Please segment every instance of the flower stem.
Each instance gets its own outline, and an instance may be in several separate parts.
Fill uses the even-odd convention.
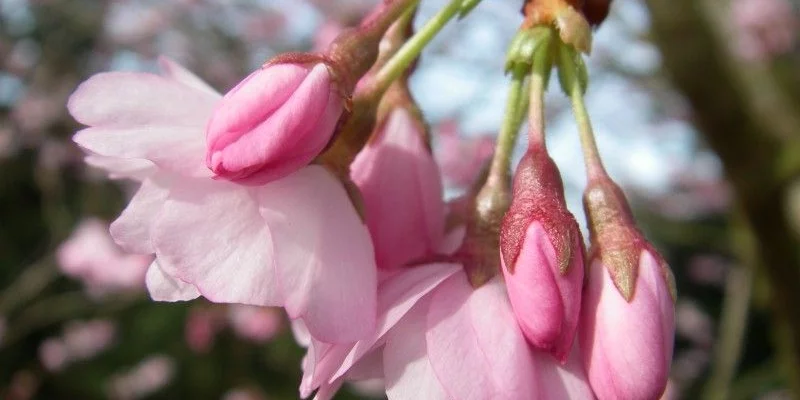
[[[525,107],[525,102],[523,99],[523,89],[525,85],[525,73],[522,71],[513,71],[512,78],[508,94],[505,116],[501,126],[494,154],[491,163],[487,185],[493,185],[499,183],[492,181],[507,182],[510,180],[510,170],[511,158],[518,134],[520,125]]]
[[[410,66],[419,55],[425,47],[433,38],[453,17],[457,15],[461,7],[463,0],[451,0],[449,4],[442,9],[421,28],[414,36],[410,38],[400,50],[376,73],[375,80],[376,90],[383,92]]]
[[[596,143],[594,133],[588,113],[586,109],[583,94],[583,89],[578,73],[580,67],[568,52],[567,45],[562,44],[558,49],[559,57],[559,71],[563,79],[570,98],[574,115],[578,126],[581,143],[588,179],[597,178],[608,176],[602,163]]]
[[[545,146],[545,111],[544,96],[551,67],[549,47],[551,44],[549,42],[542,45],[549,46],[537,52],[533,61],[531,74],[529,79],[528,114],[529,128],[528,139],[528,147]]]

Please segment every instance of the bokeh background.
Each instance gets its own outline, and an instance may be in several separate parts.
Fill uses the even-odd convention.
[[[312,49],[328,33],[357,22],[375,0],[0,0],[0,399],[296,399],[302,353],[283,314],[276,310],[211,304],[201,300],[185,303],[150,302],[142,286],[146,257],[123,254],[107,237],[107,224],[120,213],[133,189],[126,181],[110,181],[86,164],[70,137],[79,128],[64,106],[75,86],[96,72],[111,70],[156,71],[160,54],[178,61],[224,92],[271,56],[284,51]],[[800,77],[800,4],[795,0],[614,0],[610,17],[596,34],[587,99],[601,151],[613,177],[624,186],[643,229],[670,262],[678,283],[676,350],[667,399],[800,399]],[[466,19],[447,28],[426,51],[410,83],[433,132],[434,144],[451,198],[463,190],[480,161],[491,153],[492,140],[502,117],[507,81],[502,72],[505,47],[521,21],[520,0],[486,0]],[[563,174],[571,210],[582,220],[580,194],[585,181],[576,131],[566,99],[552,86],[547,99],[549,147]],[[341,398],[380,397],[380,382],[366,382],[342,391]],[[422,0],[418,25],[444,4],[444,0]]]

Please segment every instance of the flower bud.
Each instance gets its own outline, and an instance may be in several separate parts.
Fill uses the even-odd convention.
[[[218,177],[245,184],[259,185],[283,177],[306,165],[326,147],[343,112],[345,103],[330,67],[321,61],[298,60],[297,62],[278,62],[268,64],[253,73],[225,95],[214,112],[207,126],[207,165]]]
[[[580,232],[573,216],[567,209],[563,193],[563,185],[556,166],[542,145],[532,145],[519,164],[514,180],[512,204],[503,221],[500,239],[501,259],[509,297],[517,319],[522,330],[529,342],[538,349],[551,352],[560,362],[565,362],[570,352],[578,324],[584,271],[583,266],[583,244]]]
[[[424,126],[416,119],[411,111],[403,107],[398,107],[390,111],[384,122],[379,125],[371,140],[357,156],[351,166],[351,178],[361,191],[365,210],[365,219],[373,240],[378,267],[389,269],[401,266],[410,261],[433,253],[441,241],[444,230],[444,205],[441,200],[443,189],[438,170],[426,142]]]
[[[627,202],[620,189],[606,177],[591,179],[584,196],[584,203],[589,221],[592,244],[588,287],[583,297],[581,316],[580,343],[586,370],[592,387],[599,399],[658,399],[665,389],[673,350],[675,285],[671,272],[663,259],[636,227]]]

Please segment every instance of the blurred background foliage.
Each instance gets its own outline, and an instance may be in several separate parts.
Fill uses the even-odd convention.
[[[229,307],[198,301],[171,304],[150,302],[141,287],[99,292],[62,272],[57,251],[79,225],[93,217],[110,223],[120,212],[133,188],[124,182],[110,181],[83,163],[81,153],[69,138],[80,126],[66,113],[66,100],[77,84],[97,72],[109,70],[156,71],[159,54],[175,59],[223,92],[275,53],[313,48],[318,30],[355,23],[375,0],[115,0],[0,0],[0,399],[186,398],[211,399],[296,399],[302,350],[294,341],[287,320],[275,325],[269,337],[248,338],[235,330]],[[633,201],[641,226],[670,262],[678,283],[676,350],[667,399],[768,399],[800,398],[800,78],[800,5],[791,0],[615,0],[609,20],[599,29],[590,63],[592,81],[587,98],[603,156]],[[411,85],[431,125],[450,197],[463,189],[464,180],[453,177],[460,151],[476,155],[499,125],[506,83],[502,74],[503,50],[521,20],[519,0],[487,0],[466,20],[446,29],[424,54]],[[553,89],[548,98],[549,146],[563,173],[571,209],[580,217],[580,190],[584,184],[575,129],[564,98]],[[441,0],[422,0],[418,23],[443,4]],[[342,392],[341,398],[375,395],[374,387],[365,385]],[[453,158],[452,140],[455,133],[461,142]],[[62,356],[71,347],[72,361]]]

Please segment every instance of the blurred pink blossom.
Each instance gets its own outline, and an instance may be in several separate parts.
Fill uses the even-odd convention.
[[[224,317],[217,309],[209,307],[193,307],[189,313],[186,321],[184,334],[187,345],[191,350],[197,353],[206,353],[211,349],[216,336],[224,326]]]
[[[675,312],[676,332],[680,335],[692,341],[694,345],[702,347],[710,347],[715,339],[714,330],[714,323],[709,314],[701,309],[699,304],[692,300],[682,300],[677,303]]]
[[[793,8],[792,3],[787,0],[734,0],[731,5],[731,15],[735,37],[735,49],[740,56],[748,60],[759,61],[789,52],[797,46],[800,23],[797,12]]]
[[[453,121],[446,121],[439,126],[437,138],[436,156],[440,166],[441,172],[446,182],[456,187],[465,188],[471,185],[485,163],[493,153],[494,147],[494,138],[490,136],[466,137],[459,134],[457,123]]]
[[[692,257],[687,264],[687,276],[695,283],[721,287],[725,285],[727,274],[730,267],[729,262],[722,257],[717,255],[707,254],[700,254]]]
[[[228,391],[223,395],[222,400],[267,400],[267,398],[257,391],[253,389],[247,388],[235,388]]]
[[[92,358],[106,349],[113,343],[116,337],[116,327],[111,321],[101,320],[95,320],[86,322],[71,322],[65,327],[61,337],[47,339],[39,346],[39,358],[44,368],[50,371],[59,371],[74,362]]]
[[[78,226],[73,233],[58,249],[56,255],[58,264],[64,274],[84,282],[89,290],[96,293],[103,293],[108,291],[143,288],[145,280],[145,273],[152,260],[151,256],[124,253],[113,241],[108,231],[108,225],[98,219],[87,219]]]
[[[233,330],[241,337],[254,342],[263,343],[275,337],[281,330],[283,326],[283,320],[280,312],[274,308],[235,304],[228,307],[228,317]]]
[[[324,51],[336,38],[344,29],[340,22],[332,20],[326,20],[317,30],[314,37],[314,43],[313,47],[314,51]]]
[[[144,398],[156,392],[168,384],[172,379],[175,372],[175,364],[171,357],[161,355],[156,355],[147,358],[126,372],[112,377],[109,386],[108,391],[111,398],[123,400],[131,400]]]

